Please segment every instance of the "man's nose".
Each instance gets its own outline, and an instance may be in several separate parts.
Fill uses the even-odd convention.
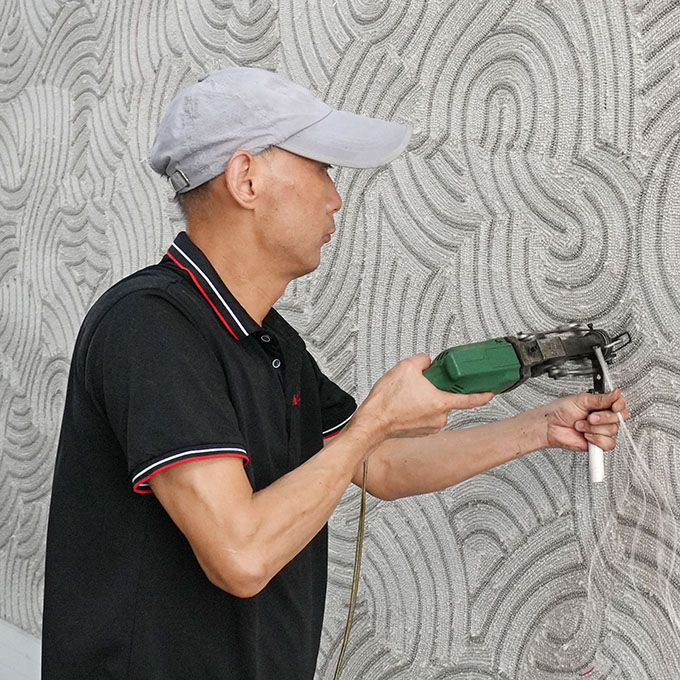
[[[329,209],[331,213],[335,213],[335,212],[339,211],[342,206],[342,199],[334,184],[333,185],[333,194],[331,200],[329,204]]]

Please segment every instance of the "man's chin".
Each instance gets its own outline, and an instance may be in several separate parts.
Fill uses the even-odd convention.
[[[294,278],[299,278],[306,275],[311,273],[319,267],[321,260],[320,254],[319,257],[314,261],[309,261],[303,264],[299,269]]]

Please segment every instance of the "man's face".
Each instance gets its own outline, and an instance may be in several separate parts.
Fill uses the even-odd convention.
[[[257,160],[266,164],[261,174],[263,185],[258,188],[263,199],[256,208],[258,223],[265,225],[258,237],[260,247],[279,272],[293,279],[310,272],[319,267],[321,247],[330,240],[330,235],[335,231],[334,214],[342,206],[342,201],[328,172],[328,165],[275,148]]]

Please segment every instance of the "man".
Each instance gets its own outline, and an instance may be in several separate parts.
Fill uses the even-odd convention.
[[[327,561],[326,522],[351,480],[360,483],[363,461],[370,458],[368,490],[377,497],[389,499],[441,489],[525,453],[549,446],[585,450],[589,440],[610,451],[615,445],[616,411],[627,415],[621,394],[576,395],[495,424],[442,433],[449,410],[486,405],[492,394],[458,395],[438,391],[421,375],[431,362],[424,354],[403,360],[378,381],[358,410],[353,399],[322,374],[297,334],[272,307],[290,281],[317,268],[322,247],[331,237],[341,200],[327,171],[330,164],[364,168],[388,163],[406,147],[410,131],[404,126],[332,110],[306,90],[266,70],[236,68],[221,71],[187,88],[174,100],[161,124],[151,155],[152,167],[170,179],[187,216],[187,233],[180,233],[161,262],[120,281],[95,304],[84,321],[74,352],[55,473],[48,534],[45,593],[43,680],[109,678],[254,680],[313,678],[323,617]]]

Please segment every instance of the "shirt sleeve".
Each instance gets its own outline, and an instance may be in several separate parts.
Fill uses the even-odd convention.
[[[101,320],[92,335],[85,364],[86,384],[114,433],[125,456],[134,492],[151,493],[149,479],[162,470],[188,461],[225,456],[242,458],[245,465],[249,459],[231,400],[225,374],[216,352],[187,315],[160,292],[144,290],[132,293],[117,301]]]
[[[322,417],[322,430],[323,438],[327,439],[339,433],[349,421],[357,408],[355,399],[331,380],[321,371],[313,357],[309,355],[317,380]]]

